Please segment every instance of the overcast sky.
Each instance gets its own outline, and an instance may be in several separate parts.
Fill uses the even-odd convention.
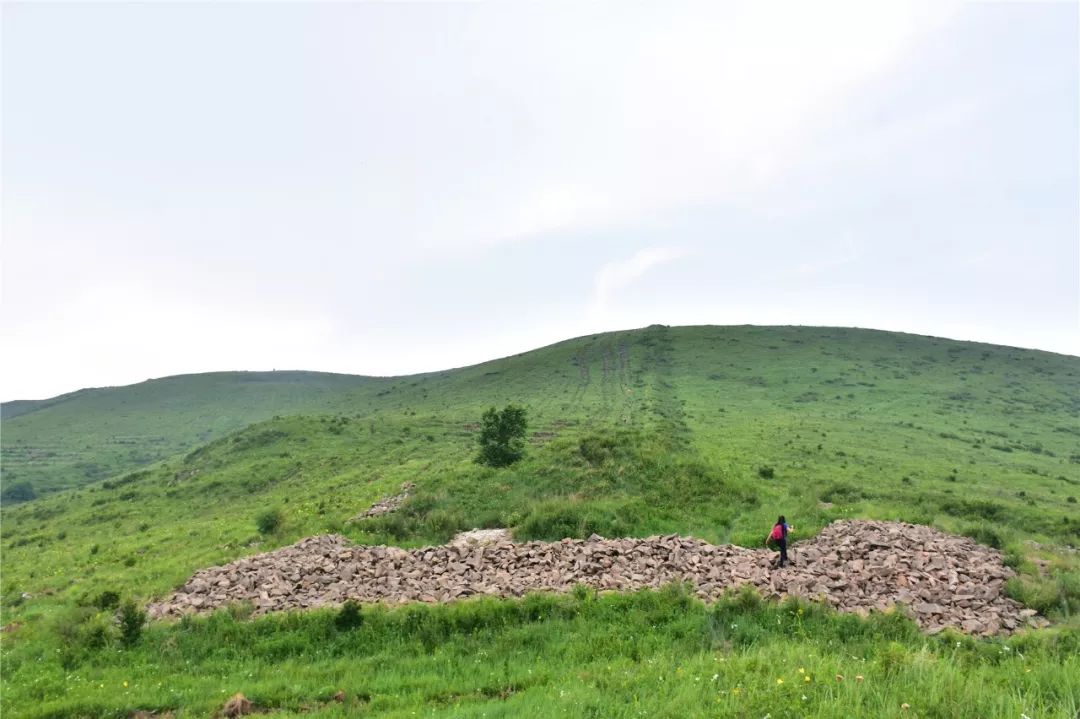
[[[41,398],[84,387],[131,383],[165,375],[216,370],[290,368],[365,374],[401,374],[471,364],[595,331],[664,324],[805,324],[881,328],[1080,354],[1080,93],[1077,3],[860,3],[310,4],[4,4],[2,12],[2,399]]]

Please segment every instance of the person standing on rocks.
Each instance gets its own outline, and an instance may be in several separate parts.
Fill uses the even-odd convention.
[[[775,547],[779,548],[780,556],[778,566],[782,568],[788,562],[787,551],[787,541],[788,533],[794,528],[787,524],[784,516],[780,515],[776,523],[767,537],[765,541],[765,546],[770,548]]]

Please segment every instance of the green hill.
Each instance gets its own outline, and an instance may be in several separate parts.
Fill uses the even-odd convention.
[[[86,389],[46,400],[3,403],[2,446],[6,482],[29,481],[38,494],[75,487],[155,462],[249,424],[281,413],[332,412],[348,403],[349,392],[380,381],[370,378],[311,372],[227,372],[169,377],[124,387]]]
[[[472,527],[510,526],[518,539],[677,533],[754,546],[781,512],[807,537],[835,518],[868,517],[933,524],[1003,548],[1023,576],[1011,587],[1014,595],[1069,628],[1080,605],[1080,570],[1074,549],[1080,542],[1080,357],[852,328],[655,327],[586,337],[473,367],[410,377],[379,379],[308,373],[227,373],[163,379],[123,388],[86,391],[18,410],[3,422],[5,484],[26,477],[42,490],[76,487],[2,510],[3,620],[23,625],[5,647],[5,704],[22,714],[38,699],[43,717],[192,705],[208,712],[219,696],[206,680],[190,680],[177,699],[149,687],[128,702],[95,703],[93,688],[64,686],[62,677],[73,670],[118,681],[126,670],[148,678],[165,671],[157,643],[121,662],[94,649],[91,606],[107,592],[143,600],[167,593],[198,569],[332,530],[362,542],[420,546]],[[228,630],[251,645],[227,662],[210,645],[187,648],[208,674],[227,676],[229,693],[246,681],[293,710],[344,677],[363,678],[339,663],[304,643],[323,629],[315,615],[291,626],[297,645],[277,644],[286,629],[271,618]],[[657,682],[655,669],[638,667],[642,656],[678,663],[735,642],[689,604],[683,610],[713,628],[683,644],[685,627],[659,607],[657,644],[636,648],[638,659],[582,659],[588,632],[555,604],[540,613],[557,623],[545,629],[512,622],[481,632],[496,648],[444,628],[447,648],[500,653],[551,630],[575,657],[566,671],[592,673],[613,662],[641,681]],[[400,625],[393,635],[372,635],[372,653],[402,673],[383,710],[451,714],[452,694],[479,711],[527,713],[528,704],[495,710],[506,697],[460,692],[446,676],[415,695],[396,656],[425,645],[420,625]],[[484,408],[513,401],[528,407],[530,446],[523,462],[499,471],[474,464],[477,423]],[[751,607],[741,622],[763,622],[758,647],[738,656],[747,669],[792,645]],[[409,481],[415,493],[399,512],[359,524],[344,522]],[[979,674],[958,664],[954,686],[911,677],[887,691],[946,696]],[[810,653],[825,667],[839,650],[828,642],[848,619],[825,618]],[[883,639],[870,627],[866,652],[917,652],[918,633]],[[273,657],[301,663],[303,679],[291,689],[274,682]],[[595,619],[599,627],[638,623],[640,612],[603,605]],[[184,632],[224,632],[196,623],[185,629],[154,628],[152,642],[187,643]],[[474,609],[418,609],[416,622],[488,621],[440,615]],[[1080,707],[1080,687],[1063,680],[1037,706],[1065,698]],[[576,690],[573,678],[553,672],[537,697]],[[255,518],[268,510],[279,510],[284,521],[273,534],[260,535]],[[599,706],[598,715],[637,715],[621,704]],[[1044,647],[1048,667],[1060,664],[1056,638]],[[108,479],[70,474],[81,465],[97,467]],[[685,698],[681,715],[702,711],[695,698]],[[33,664],[33,655],[55,648],[46,665]],[[506,680],[525,694],[528,682],[516,675]],[[259,679],[243,680],[244,662]],[[417,658],[416,672],[436,671]],[[985,687],[1001,680],[987,669]],[[646,714],[666,706],[651,699]],[[907,649],[886,649],[898,637]]]

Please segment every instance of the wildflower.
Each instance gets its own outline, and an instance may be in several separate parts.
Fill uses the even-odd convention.
[[[778,686],[779,685],[782,685],[784,682],[783,678],[777,678],[776,682]]]
[[[862,682],[864,679],[865,678],[861,675],[856,675],[855,679],[856,679],[857,682]]]
[[[803,696],[801,697],[803,701],[805,701],[809,698],[805,695],[801,695]]]
[[[737,694],[741,693],[741,689],[740,687],[736,687],[731,690],[732,694]]]
[[[805,675],[804,678],[804,682],[807,683],[811,682],[811,678],[810,675]]]
[[[902,702],[901,709],[904,711],[909,710],[910,706],[907,702],[903,703]]]
[[[802,667],[801,667],[797,670],[799,674],[805,674],[805,669]]]
[[[716,682],[719,676],[719,674],[718,673],[713,675],[711,680]]]
[[[844,680],[844,676],[840,674],[837,674],[835,677],[836,680],[841,682]]]
[[[126,689],[127,688],[129,684],[128,681],[125,680],[123,683],[123,685]]]

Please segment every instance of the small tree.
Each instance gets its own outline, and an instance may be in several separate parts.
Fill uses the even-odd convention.
[[[119,623],[122,643],[126,646],[132,646],[137,642],[141,635],[146,618],[146,614],[133,600],[127,600],[121,606],[119,612]]]
[[[484,412],[479,440],[480,453],[476,460],[480,463],[493,467],[505,467],[517,461],[524,455],[524,442],[527,424],[525,408],[513,405],[509,405],[500,411],[493,407]]]

